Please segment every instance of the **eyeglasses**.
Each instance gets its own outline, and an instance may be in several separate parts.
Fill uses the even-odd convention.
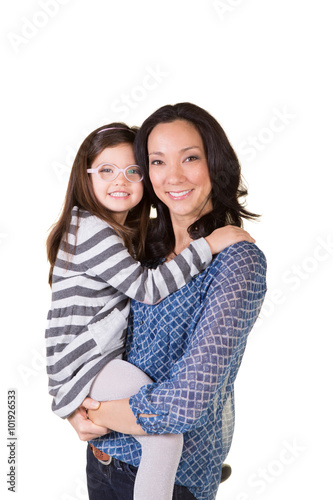
[[[93,169],[87,169],[87,173],[96,173],[102,181],[110,182],[116,179],[120,172],[122,172],[126,179],[130,182],[140,182],[143,178],[143,173],[141,169],[138,165],[130,165],[123,169],[121,169],[115,165],[107,163],[104,163]]]

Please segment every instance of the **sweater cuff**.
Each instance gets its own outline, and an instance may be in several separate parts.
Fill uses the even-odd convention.
[[[204,237],[202,237],[198,239],[191,242],[189,246],[190,247],[195,250],[201,260],[204,264],[208,265],[211,263],[212,259],[212,254],[211,249],[208,243]]]
[[[129,313],[129,302],[125,309],[121,312],[117,309],[114,310],[104,318],[97,322],[88,325],[88,329],[92,337],[95,341],[101,354],[103,354],[110,351],[110,348],[113,349],[125,344],[127,326],[128,322],[127,316],[123,315]]]

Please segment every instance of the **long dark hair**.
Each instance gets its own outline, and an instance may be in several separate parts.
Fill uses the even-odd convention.
[[[130,128],[123,123],[116,122],[98,128],[88,135],[79,148],[72,167],[62,212],[58,220],[53,226],[47,240],[47,256],[50,264],[49,283],[51,284],[53,270],[59,248],[62,242],[67,249],[67,238],[74,205],[87,211],[105,221],[113,227],[123,239],[125,244],[133,256],[135,246],[136,257],[139,261],[143,257],[150,207],[147,196],[144,195],[140,203],[129,212],[126,221],[126,225],[119,224],[113,217],[113,213],[101,204],[97,199],[94,193],[90,176],[87,171],[91,166],[98,154],[108,147],[112,147],[122,144],[133,144],[138,128],[134,127]]]
[[[194,125],[202,137],[207,161],[212,188],[210,196],[212,204],[212,211],[204,215],[187,228],[192,240],[210,234],[214,229],[230,224],[242,227],[242,218],[249,219],[256,219],[258,215],[250,212],[239,202],[239,198],[246,196],[247,191],[242,181],[239,161],[223,129],[213,116],[203,109],[191,103],[186,102],[161,107],[146,119],[142,125],[135,139],[135,153],[138,163],[144,169],[145,185],[153,204],[157,211],[157,217],[150,225],[146,248],[146,255],[149,259],[167,256],[174,248],[175,240],[168,208],[155,194],[149,178],[149,166],[147,145],[149,136],[155,126],[161,123],[168,123],[178,120],[183,120]]]

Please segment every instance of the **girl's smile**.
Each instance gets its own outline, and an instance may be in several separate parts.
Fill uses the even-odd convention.
[[[131,195],[125,191],[113,191],[115,192],[111,192],[108,194],[112,197],[121,197],[123,198],[128,197]]]

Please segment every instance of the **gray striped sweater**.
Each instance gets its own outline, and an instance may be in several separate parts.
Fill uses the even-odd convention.
[[[52,289],[52,300],[46,332],[46,347],[47,371],[49,379],[49,393],[53,397],[52,406],[53,411],[62,418],[68,417],[82,402],[89,393],[92,382],[100,370],[112,359],[122,354],[125,346],[127,323],[131,298],[150,304],[155,304],[190,281],[193,277],[208,266],[212,258],[210,247],[204,238],[194,241],[180,254],[172,260],[159,266],[154,270],[143,267],[130,256],[121,238],[107,223],[85,211],[74,206],[68,239],[69,253],[65,252],[62,244],[59,250],[53,272]]]

